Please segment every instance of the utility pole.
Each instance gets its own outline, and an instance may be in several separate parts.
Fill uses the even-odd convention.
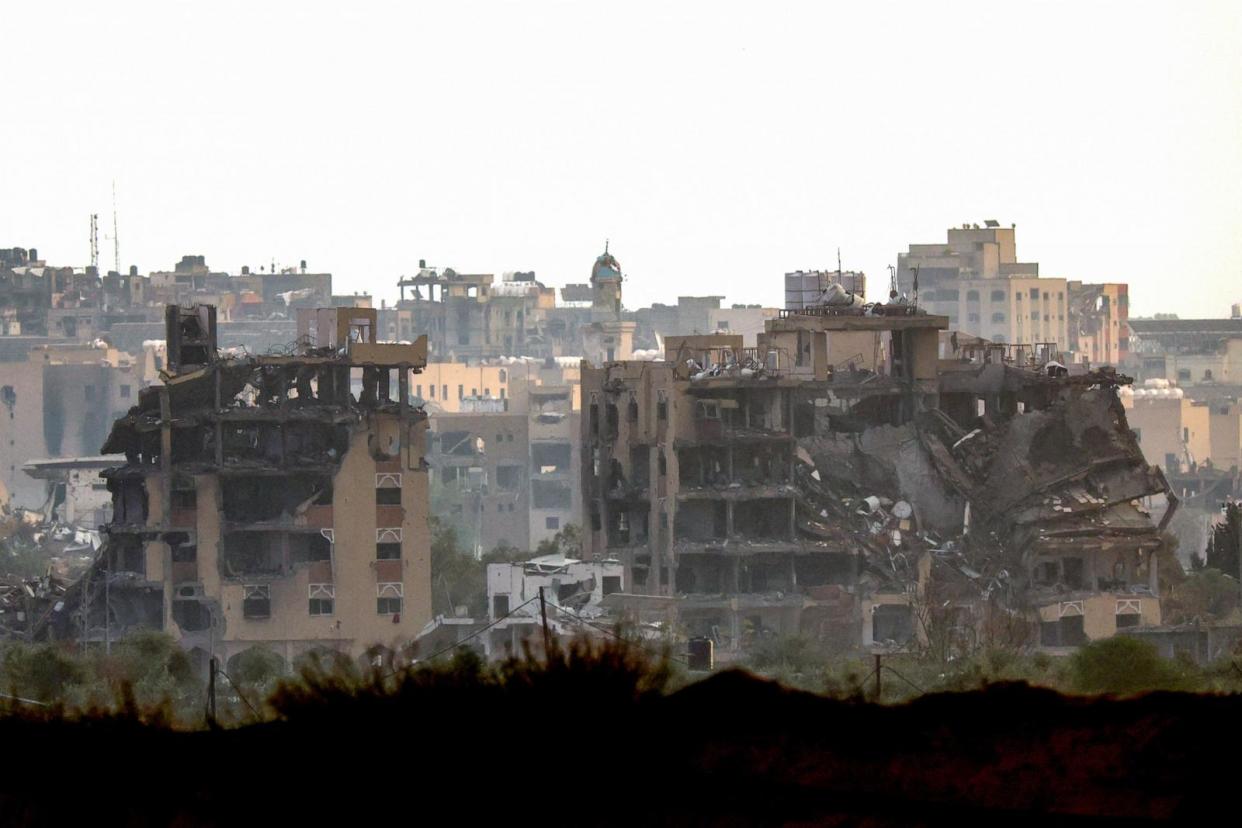
[[[98,214],[92,213],[90,216],[90,255],[91,267],[98,271]]]
[[[110,586],[111,564],[111,551],[105,547],[106,560],[107,566],[104,575],[105,585],[104,594],[104,632],[105,654],[110,656]]]
[[[875,702],[880,703],[882,692],[882,655],[877,652],[874,656],[875,668],[874,672],[875,678]]]
[[[546,603],[544,593],[544,586],[539,587],[539,599],[545,651],[545,660],[550,659],[551,649],[550,634],[547,621],[546,610]]]
[[[89,617],[90,605],[91,575],[94,568],[88,569],[83,579],[82,601],[81,610],[82,617],[81,624],[82,628],[80,645],[82,654],[86,655],[88,648]]]
[[[119,274],[121,270],[119,251],[118,220],[117,213],[115,179],[112,183],[113,211],[113,231],[114,253],[114,271]]]
[[[206,718],[209,726],[214,726],[216,719],[216,676],[218,669],[218,661],[214,655],[209,660],[209,678],[207,692],[208,692]]]

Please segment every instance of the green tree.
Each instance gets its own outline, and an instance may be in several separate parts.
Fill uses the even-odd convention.
[[[1240,574],[1239,554],[1242,549],[1242,503],[1227,503],[1225,511],[1225,520],[1214,527],[1206,548],[1203,563],[1207,568],[1216,569],[1236,577]]]
[[[431,567],[433,612],[452,617],[456,606],[462,605],[467,606],[472,614],[479,613],[485,602],[485,580],[483,564],[461,546],[457,529],[454,525],[433,514],[429,521],[431,530]]]
[[[1196,620],[1209,621],[1223,620],[1239,606],[1239,585],[1237,580],[1213,567],[1193,572],[1185,578],[1181,584],[1170,591],[1169,620],[1175,623],[1183,623]]]
[[[1160,657],[1154,644],[1129,636],[1117,636],[1083,645],[1071,658],[1070,672],[1072,688],[1079,693],[1128,695],[1155,690],[1193,690],[1197,680],[1190,666]]]
[[[32,646],[12,642],[5,648],[2,661],[4,688],[12,695],[52,704],[62,702],[70,691],[87,683],[90,677],[84,663],[60,647],[48,643]]]
[[[535,551],[536,556],[561,554],[569,558],[580,558],[582,553],[583,541],[581,529],[575,524],[567,524],[551,538],[540,542]]]

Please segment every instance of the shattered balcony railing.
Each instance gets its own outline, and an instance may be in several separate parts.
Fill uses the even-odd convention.
[[[778,318],[785,319],[813,316],[915,316],[925,313],[920,307],[914,304],[883,304],[878,303],[871,305],[816,305],[790,309],[779,309]]]
[[[790,361],[787,354],[782,349],[769,347],[750,347],[746,348],[713,348],[704,350],[685,360],[683,364],[692,383],[715,379],[755,380],[766,378],[777,378],[788,372]]]
[[[1041,369],[1052,363],[1062,363],[1063,356],[1056,342],[1021,343],[1015,344],[981,341],[968,343],[961,346],[962,359],[967,362],[979,364],[990,364],[999,363],[1021,368]]]

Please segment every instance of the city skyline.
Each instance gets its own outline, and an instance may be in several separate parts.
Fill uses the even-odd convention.
[[[36,247],[51,263],[86,264],[89,213],[101,215],[101,237],[111,233],[112,181],[117,185],[122,266],[167,270],[185,253],[204,253],[212,267],[234,271],[272,261],[335,273],[337,290],[387,296],[419,260],[469,273],[533,269],[546,284],[581,282],[608,237],[627,274],[626,304],[635,307],[687,295],[723,294],[732,302],[779,306],[785,270],[836,268],[866,271],[878,287],[907,244],[941,241],[945,228],[990,219],[1019,226],[1019,258],[1041,262],[1041,275],[1131,284],[1134,316],[1170,310],[1184,317],[1228,316],[1242,262],[1242,108],[1234,91],[1242,60],[1230,46],[1242,29],[1237,7],[1214,2],[1141,9],[1058,3],[1024,7],[956,6],[949,11],[902,4],[862,9],[800,9],[775,15],[698,6],[621,15],[566,5],[343,10],[329,19],[287,7],[18,8],[6,13],[21,36],[8,46],[10,64],[39,68],[28,84],[10,71],[0,87],[26,125],[0,137],[5,244]],[[113,261],[110,239],[102,240],[101,264]],[[54,32],[57,60],[42,57]]]

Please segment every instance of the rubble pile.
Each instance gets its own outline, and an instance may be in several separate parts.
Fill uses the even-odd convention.
[[[1102,373],[1089,382],[1060,380],[1060,395],[1045,408],[1002,416],[982,416],[963,426],[939,410],[927,410],[903,427],[879,426],[859,432],[799,438],[797,451],[798,531],[806,538],[854,548],[860,558],[862,572],[882,585],[915,594],[926,588],[915,562],[925,553],[931,557],[931,580],[947,585],[955,600],[992,601],[1014,610],[1030,610],[1051,593],[1094,590],[1152,596],[1151,585],[1098,571],[1094,580],[1039,582],[1036,563],[1041,554],[1070,550],[1078,552],[1158,549],[1171,512],[1155,525],[1143,503],[1147,496],[1170,493],[1162,472],[1146,463],[1126,422],[1115,388],[1126,379]]]
[[[66,610],[65,595],[91,566],[101,544],[99,531],[47,519],[43,512],[19,509],[9,513],[0,511],[0,568],[0,637],[21,640],[30,638],[34,629],[54,614],[63,614]]]

